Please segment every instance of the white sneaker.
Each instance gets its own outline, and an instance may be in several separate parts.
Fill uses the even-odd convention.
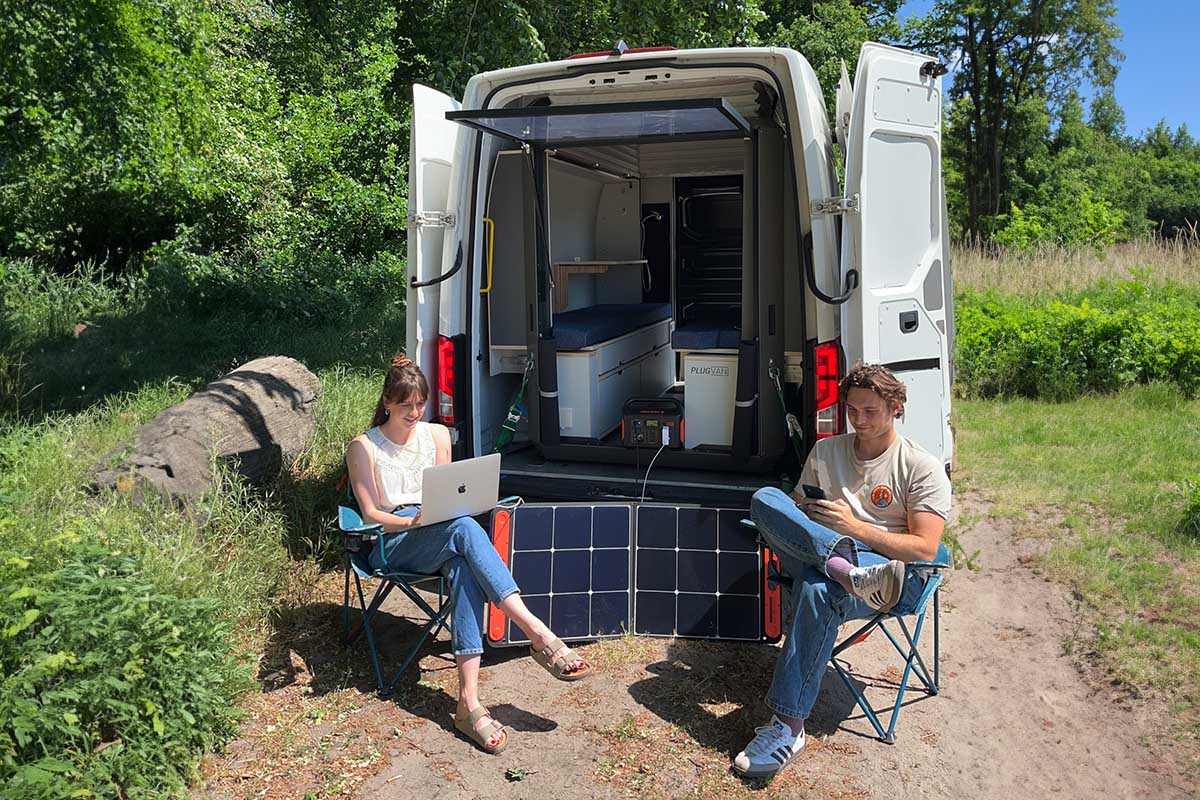
[[[873,609],[880,612],[890,611],[898,602],[904,589],[905,567],[903,561],[892,560],[887,563],[866,567],[855,567],[850,570],[849,575],[853,588],[852,593]]]
[[[797,736],[793,735],[789,726],[773,715],[769,724],[755,729],[755,738],[733,759],[732,768],[739,774],[746,777],[765,777],[773,775],[781,770],[802,751],[805,745],[805,732],[803,731]]]

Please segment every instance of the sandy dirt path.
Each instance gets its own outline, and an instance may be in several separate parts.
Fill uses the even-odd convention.
[[[987,519],[984,505],[969,497],[960,504],[978,524],[958,535],[979,569],[954,571],[942,595],[942,693],[935,698],[910,688],[893,746],[881,743],[832,670],[827,674],[810,725],[809,750],[771,783],[744,783],[727,771],[730,758],[768,717],[760,699],[769,681],[775,650],[769,646],[627,638],[583,648],[602,673],[581,684],[557,683],[517,651],[485,656],[482,694],[499,719],[513,728],[511,746],[499,757],[486,756],[454,733],[449,721],[455,681],[445,638],[427,649],[420,677],[411,669],[389,702],[372,695],[363,659],[350,666],[312,637],[290,652],[293,669],[272,694],[285,709],[263,707],[228,753],[208,765],[202,797],[321,797],[330,790],[363,798],[757,797],[910,798],[1181,798],[1197,796],[1198,787],[1178,770],[1158,707],[1094,680],[1078,654],[1091,630],[1063,588],[1038,576],[1028,563],[1039,544],[1018,538],[1008,524]],[[877,709],[890,704],[899,674],[894,650],[879,634],[847,652],[849,665]],[[302,710],[306,701],[288,692],[353,698],[340,704],[337,723],[286,713],[290,695]],[[272,763],[286,765],[273,730],[284,723],[304,728],[304,735],[287,739],[296,758],[262,782]],[[382,626],[401,638],[412,634],[412,624],[385,617]],[[399,603],[388,611],[399,618],[408,612]],[[321,770],[342,776],[333,784]]]

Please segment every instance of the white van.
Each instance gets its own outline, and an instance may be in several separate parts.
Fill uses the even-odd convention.
[[[855,360],[886,364],[907,383],[909,400],[900,430],[951,465],[950,392],[954,328],[941,153],[941,64],[928,56],[868,42],[862,49],[853,86],[843,70],[833,132],[815,74],[802,55],[789,49],[627,50],[621,42],[614,51],[484,73],[470,79],[462,103],[427,87],[414,85],[409,208],[408,350],[429,377],[436,396],[429,413],[452,429],[456,459],[492,452],[513,404],[524,414],[516,442],[504,448],[502,488],[509,493],[548,499],[626,498],[746,508],[752,491],[797,469],[816,439],[846,430],[836,381]],[[844,185],[837,178],[834,141],[844,151]]]

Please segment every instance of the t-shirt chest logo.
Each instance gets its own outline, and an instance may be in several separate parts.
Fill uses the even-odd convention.
[[[880,509],[884,509],[891,505],[894,498],[892,490],[888,486],[880,484],[873,488],[870,495],[872,505]]]

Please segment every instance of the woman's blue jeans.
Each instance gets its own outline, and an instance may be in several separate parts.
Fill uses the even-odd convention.
[[[370,560],[372,568],[426,574],[442,573],[449,581],[452,612],[452,645],[455,656],[482,654],[483,615],[485,598],[497,604],[519,590],[510,572],[495,550],[485,531],[472,518],[462,517],[451,521],[385,535],[383,553],[386,564],[380,562],[380,548],[372,549]],[[418,513],[419,505],[395,510],[396,516],[411,517]]]
[[[751,516],[768,547],[778,556],[783,572],[792,577],[791,601],[793,614],[792,624],[778,657],[765,704],[778,714],[794,718],[807,719],[815,702],[841,626],[846,620],[872,618],[876,612],[826,575],[826,562],[835,552],[860,567],[886,563],[888,559],[859,542],[812,521],[788,495],[776,488],[768,487],[758,491],[751,501]],[[908,568],[902,597],[891,613],[912,614],[924,588],[924,578]]]

